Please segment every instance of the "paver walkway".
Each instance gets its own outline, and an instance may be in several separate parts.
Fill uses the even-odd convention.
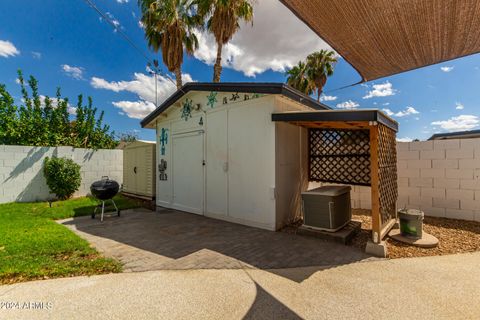
[[[133,271],[193,269],[236,269],[245,268],[276,269],[311,266],[324,268],[356,262],[376,259],[355,248],[298,235],[269,231],[240,225],[173,210],[154,212],[143,209],[123,211],[121,217],[107,217],[102,224],[98,219],[92,220],[89,216],[60,221],[86,239],[107,256],[116,258],[123,262],[125,271]]]

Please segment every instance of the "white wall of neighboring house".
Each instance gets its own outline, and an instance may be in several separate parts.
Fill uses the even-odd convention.
[[[123,162],[122,150],[95,150],[67,147],[43,147],[21,146],[8,146],[0,145],[0,203],[15,202],[13,201],[23,202],[42,201],[52,199],[53,195],[50,194],[43,175],[43,162],[45,158],[54,156],[71,158],[77,163],[81,165],[81,174],[82,180],[80,188],[73,196],[82,196],[86,195],[90,192],[89,188],[92,182],[99,180],[101,176],[106,175],[120,183],[122,182]]]
[[[399,194],[397,208],[415,208],[424,211],[425,215],[458,219],[480,221],[480,138],[474,139],[457,139],[411,142],[397,142],[398,188]],[[370,187],[354,186],[351,195],[353,208],[371,209]],[[319,184],[311,183],[309,188],[313,188]]]

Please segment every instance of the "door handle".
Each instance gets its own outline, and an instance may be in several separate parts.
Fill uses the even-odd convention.
[[[137,167],[135,166],[133,170],[136,175],[137,172]]]

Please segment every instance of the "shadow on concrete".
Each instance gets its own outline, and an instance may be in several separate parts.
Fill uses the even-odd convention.
[[[271,295],[255,282],[256,290],[256,296],[254,302],[250,308],[248,312],[244,317],[243,320],[258,319],[284,319],[286,320],[293,319],[291,320],[304,319],[297,314]]]
[[[108,239],[170,258],[163,266],[156,266],[150,269],[226,269],[237,268],[282,269],[314,266],[299,274],[277,273],[299,283],[316,271],[323,269],[370,259],[371,257],[358,249],[318,239],[280,232],[274,232],[227,222],[187,213],[166,209],[160,212],[154,212],[143,209],[126,212],[120,217],[107,218],[103,223],[86,217],[79,217],[63,223],[87,234]],[[122,260],[125,254],[119,246],[112,246],[106,254]],[[87,239],[95,245],[98,238],[92,237]]]

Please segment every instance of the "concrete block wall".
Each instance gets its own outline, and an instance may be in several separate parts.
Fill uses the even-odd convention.
[[[480,221],[480,139],[452,139],[450,140],[439,140],[403,143],[397,143],[399,184],[399,191],[398,208],[405,207],[421,209],[426,215],[459,219]]]
[[[20,146],[10,146],[0,145],[0,203],[15,202],[13,201],[23,202],[42,201],[50,199],[54,196],[50,194],[43,175],[43,162],[45,158],[53,156],[70,158],[81,165],[81,173],[82,181],[79,189],[74,196],[83,196],[89,193],[90,184],[105,175],[121,183],[123,178],[123,150],[95,150],[69,147],[42,147]]]
[[[422,141],[418,142],[397,142],[397,149],[398,187],[399,195],[397,203],[397,208],[415,208],[424,211],[426,215],[466,220],[480,221],[480,139],[452,139],[448,140]],[[351,196],[353,208],[371,209],[370,187],[353,186]],[[322,184],[311,183],[308,189],[316,187]]]

